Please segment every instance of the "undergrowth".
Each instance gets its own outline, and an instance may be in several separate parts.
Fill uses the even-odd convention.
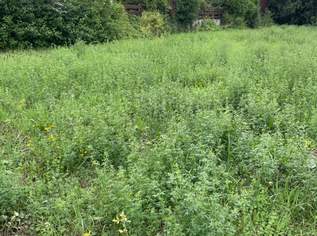
[[[19,235],[253,235],[317,235],[317,159],[314,153],[317,145],[317,29],[310,27],[273,27],[257,30],[232,30],[209,33],[180,34],[151,40],[129,40],[102,45],[88,46],[78,44],[71,48],[62,48],[45,51],[30,51],[0,54],[0,230]]]

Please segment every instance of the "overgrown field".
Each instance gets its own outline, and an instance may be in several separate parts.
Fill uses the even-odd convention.
[[[260,30],[238,30],[210,33],[181,34],[153,40],[128,40],[105,45],[87,46],[78,44],[71,48],[63,48],[45,51],[30,51],[0,54],[0,230],[21,235],[173,235],[177,236],[186,235],[317,235],[317,158],[314,153],[317,148],[317,28],[274,27]]]

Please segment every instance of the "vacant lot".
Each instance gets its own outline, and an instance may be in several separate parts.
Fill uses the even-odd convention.
[[[317,158],[314,153],[317,148],[317,28],[275,27],[260,30],[243,30],[206,33],[181,34],[160,39],[125,41],[104,45],[88,46],[78,44],[71,48],[63,48],[46,51],[31,51],[0,54],[0,229],[21,235],[112,235],[317,235]]]

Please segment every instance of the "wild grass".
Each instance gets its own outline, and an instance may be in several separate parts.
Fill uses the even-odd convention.
[[[92,46],[78,44],[71,48],[62,48],[45,51],[28,51],[7,53],[0,56],[0,229],[17,235],[121,235],[317,235],[317,158],[312,153],[317,147],[317,29],[312,27],[273,27],[257,30],[237,30],[207,33],[182,34],[150,40],[131,40]]]

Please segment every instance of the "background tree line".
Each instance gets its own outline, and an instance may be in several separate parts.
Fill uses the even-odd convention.
[[[273,18],[276,23],[281,24],[296,24],[300,25],[307,24],[317,24],[317,0],[269,0],[269,9],[272,13]]]
[[[209,5],[223,8],[225,13],[224,22],[230,26],[244,26],[255,27],[260,23],[259,4],[258,0],[176,0],[176,13],[172,18],[169,14],[171,9],[170,0],[122,0],[118,1],[110,0],[0,0],[0,49],[55,46],[62,45],[70,45],[80,40],[88,43],[105,42],[126,37],[143,36],[154,30],[155,34],[159,34],[168,28],[175,30],[188,29],[197,17],[200,8]],[[316,24],[317,1],[313,0],[271,0],[269,7],[270,14],[276,23],[283,24]],[[146,11],[155,12],[152,14],[145,14],[144,18],[129,17],[126,13],[122,4],[134,4],[139,3],[144,5]]]

